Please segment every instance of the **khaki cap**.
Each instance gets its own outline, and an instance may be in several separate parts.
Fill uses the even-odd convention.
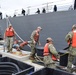
[[[53,41],[51,37],[49,37],[45,40],[52,41]]]
[[[76,28],[76,24],[75,23],[72,27],[73,28],[71,29]]]
[[[9,26],[12,26],[10,23]]]
[[[42,30],[42,29],[39,25],[37,28]]]

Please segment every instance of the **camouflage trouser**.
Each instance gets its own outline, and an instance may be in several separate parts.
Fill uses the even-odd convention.
[[[51,58],[50,54],[49,56],[44,56],[44,61],[45,67],[52,68],[56,69],[54,68],[56,68],[55,63]]]
[[[13,37],[6,37],[6,44],[8,52],[12,51],[13,41]]]
[[[68,60],[67,71],[71,73],[73,72],[72,64],[74,59],[76,55],[76,48],[74,48],[71,46],[70,45],[69,51]]]
[[[68,56],[68,60],[67,71],[71,73],[73,72],[72,66],[72,62],[73,62],[75,56],[69,54]]]
[[[35,46],[37,45],[33,43],[30,44],[31,48],[31,52],[30,56],[34,57],[36,52]]]
[[[56,67],[54,63],[52,63],[45,66],[49,68],[54,68],[55,70]]]

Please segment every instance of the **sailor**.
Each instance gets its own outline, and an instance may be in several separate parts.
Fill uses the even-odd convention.
[[[22,7],[22,12],[20,12],[24,15],[22,16],[25,16],[25,12],[26,12]]]
[[[38,7],[36,13],[40,14],[40,9]]]
[[[35,52],[36,52],[35,48],[37,44],[40,45],[41,45],[40,41],[39,40],[39,32],[43,29],[40,27],[41,26],[37,27],[37,29],[33,31],[30,38],[31,38],[32,43],[30,44],[31,48],[31,52],[30,57],[29,59],[34,60],[35,58]]]
[[[14,39],[16,39],[15,34],[15,32],[11,24],[9,24],[8,28],[6,28],[4,35],[4,39],[6,42],[7,49],[8,51],[6,52],[12,52],[12,50]]]
[[[68,60],[67,71],[71,73],[72,71],[73,73],[72,65],[72,61],[73,63],[74,58],[76,55],[76,25],[75,23],[72,27],[72,31],[71,31],[66,35],[65,39],[67,42],[69,46],[68,52],[69,50]]]
[[[52,68],[56,68],[55,63],[56,62],[52,60],[52,55],[58,58],[58,52],[57,52],[55,47],[54,47],[52,38],[48,37],[46,40],[46,43],[44,47],[44,52],[43,53],[44,57],[44,61],[45,67]]]
[[[29,41],[27,41],[21,42],[21,40],[17,40],[17,38],[14,42],[13,47],[14,48],[18,51],[24,50],[23,49],[23,47],[28,44],[29,44]]]
[[[19,46],[20,48],[19,44],[21,41],[22,40],[17,40],[17,38],[14,42],[13,47],[14,48],[18,51],[20,51],[20,49]]]
[[[19,49],[22,50],[24,46],[29,44],[29,42],[27,41],[25,41],[21,43],[20,42]]]

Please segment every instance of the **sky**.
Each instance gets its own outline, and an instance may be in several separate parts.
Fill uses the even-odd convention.
[[[42,7],[46,7],[48,2],[49,4],[49,5],[60,4],[64,6],[65,6],[66,3],[70,5],[72,3],[73,3],[74,0],[0,0],[0,11],[1,11],[5,14],[9,13],[7,14],[11,15],[9,14],[14,14],[14,13],[19,11],[20,9],[20,12],[23,7],[25,10],[29,10],[28,9],[29,6],[31,10],[34,10],[36,11],[36,8],[44,6]],[[52,7],[51,5],[50,8]],[[52,2],[53,3],[51,3],[51,2]],[[33,12],[34,12],[35,11],[33,11]],[[32,13],[32,12],[31,11],[31,13]],[[49,3],[49,2],[50,2],[50,3]]]

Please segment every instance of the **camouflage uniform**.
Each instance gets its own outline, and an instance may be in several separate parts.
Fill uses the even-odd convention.
[[[7,49],[8,51],[6,52],[12,52],[13,43],[14,39],[13,38],[15,37],[6,37],[6,43]]]
[[[35,49],[35,46],[40,43],[39,41],[39,37],[37,41],[36,42],[34,38],[34,37],[36,33],[36,31],[35,29],[32,33],[30,38],[31,38],[32,43],[30,44],[31,48],[31,52],[30,57],[33,57],[34,59],[36,51]],[[33,42],[35,41],[36,43]]]
[[[6,42],[7,49],[8,51],[6,52],[12,52],[13,43],[15,36],[15,32],[11,24],[10,23],[7,29],[6,29],[4,34],[4,38]],[[6,32],[9,31],[8,34],[9,36],[6,35]],[[13,35],[11,37],[10,34],[12,31]]]
[[[74,58],[76,55],[76,48],[74,46],[73,48],[71,44],[68,50],[69,52],[68,59],[68,63],[67,68],[68,72],[72,72],[73,71],[72,68],[72,63],[74,59]],[[72,41],[73,33],[72,31],[68,33],[65,38],[68,43],[69,39],[71,39]]]
[[[57,58],[58,54],[58,53],[53,45],[54,44],[49,44],[48,48],[50,52],[51,53],[47,56],[44,56],[44,63],[46,67],[51,68],[56,68],[55,63],[56,62],[52,60],[52,54],[56,56]]]

